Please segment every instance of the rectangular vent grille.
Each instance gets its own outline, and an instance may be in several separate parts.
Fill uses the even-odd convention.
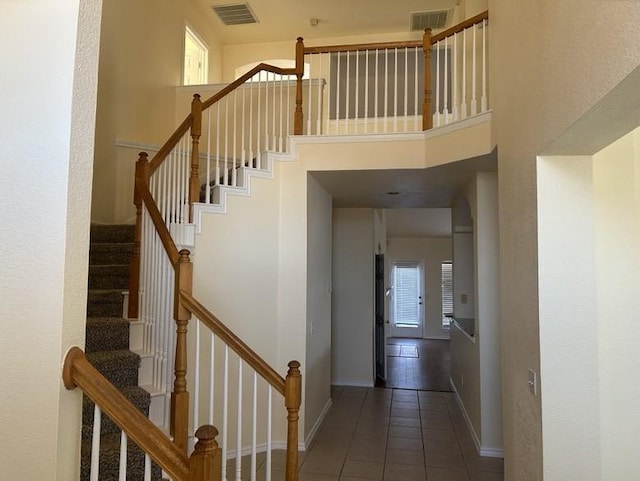
[[[449,10],[441,10],[437,11],[431,11],[411,13],[410,18],[410,31],[423,31],[428,28],[435,29],[441,29],[445,27],[447,23],[449,12]]]
[[[247,3],[242,4],[211,5],[211,7],[225,25],[236,25],[258,23],[258,21]]]

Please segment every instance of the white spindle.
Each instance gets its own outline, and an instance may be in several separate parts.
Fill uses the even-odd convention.
[[[305,105],[307,105],[307,128],[306,135],[312,135],[311,125],[312,119],[311,111],[312,101],[312,89],[311,74],[308,80],[308,100]],[[311,72],[311,65],[310,67],[310,74]]]
[[[385,65],[384,80],[385,84],[384,91],[384,118],[385,118],[384,122],[383,131],[386,133],[388,129],[388,91],[389,85],[388,64],[389,50],[385,48],[384,52],[385,60]]]
[[[394,47],[394,97],[393,95],[394,101],[394,125],[393,123],[394,132],[398,132],[398,126],[397,122],[398,118],[398,49]]]
[[[267,400],[267,425],[266,466],[266,481],[271,481],[272,465],[272,400],[272,387],[269,383],[268,389]]]
[[[458,102],[458,79],[457,75],[458,61],[457,46],[458,40],[458,36],[456,32],[453,37],[453,57],[452,61],[453,65],[452,101],[453,115],[453,121],[457,121],[459,117]]]
[[[265,114],[264,127],[265,131],[264,133],[265,137],[264,146],[267,151],[270,149],[269,132],[269,77],[268,72],[266,72],[265,91]]]
[[[448,37],[445,37],[444,42],[444,83],[443,87],[444,93],[444,123],[447,124],[449,123],[448,96],[448,79],[449,81],[448,74]]]
[[[250,166],[257,168],[257,165],[254,165],[253,134],[253,85],[254,83],[252,78],[249,82],[249,96],[250,100],[249,111],[249,154],[248,152],[249,162]]]
[[[196,320],[195,331],[195,350],[194,373],[195,379],[193,391],[194,391],[193,410],[193,426],[194,430],[198,428],[199,424],[199,412],[200,390],[200,365],[201,331],[201,323]]]
[[[225,121],[224,136],[224,142],[223,175],[224,180],[223,183],[225,186],[229,186],[228,165],[228,137],[229,115],[229,108],[228,95],[225,99],[225,112],[224,117]]]
[[[220,159],[221,155],[220,144],[220,100],[216,104],[216,154],[215,185],[219,186],[220,184],[221,171],[220,170]]]
[[[207,135],[207,155],[206,176],[205,199],[205,203],[210,203],[210,194],[211,172],[211,123],[211,109],[207,109],[207,130],[206,128]]]
[[[253,376],[253,389],[252,412],[252,434],[251,457],[251,481],[256,481],[257,457],[256,459],[257,447],[257,405],[258,401],[257,396],[257,372],[254,371]]]
[[[228,345],[225,345],[224,358],[223,381],[223,396],[222,443],[221,456],[222,472],[221,481],[227,481],[227,470],[228,448],[228,390],[229,384],[228,379],[229,371],[229,349]]]
[[[377,133],[378,129],[378,121],[379,117],[378,104],[378,94],[379,88],[378,90],[379,68],[379,49],[375,48],[375,59],[374,92],[374,133]]]
[[[404,56],[404,129],[405,133],[408,129],[407,127],[408,115],[408,59],[409,61],[408,53],[408,49],[409,48],[405,47]]]
[[[280,75],[280,97],[278,102],[280,106],[279,119],[279,127],[278,148],[278,152],[283,152],[283,110],[284,106],[283,89],[284,76]]]
[[[321,53],[318,57],[318,70],[317,83],[318,87],[317,92],[317,98],[316,131],[316,135],[321,135],[321,122],[322,110],[321,106],[322,98],[322,89],[323,85],[322,78],[322,58]],[[311,81],[311,78],[308,80]]]
[[[208,424],[213,425],[214,423],[215,389],[215,334],[211,331],[210,338],[210,348],[209,371],[209,392],[208,415]]]
[[[342,90],[340,87],[341,78],[340,69],[341,65],[340,64],[340,52],[337,52],[336,86],[335,91],[336,89],[336,100],[335,105],[336,103],[335,116],[336,132],[338,135],[340,128],[340,110],[339,106],[340,92]]]
[[[273,79],[272,104],[272,129],[271,146],[271,150],[276,151],[277,149],[276,138],[277,136],[276,125],[276,76],[274,73],[270,73]]]
[[[245,90],[246,84],[241,87],[242,93],[241,123],[241,160],[240,167],[249,166],[246,162],[246,151],[247,151],[245,143],[245,124],[246,120],[245,117],[246,109]]]
[[[466,54],[467,48],[467,29],[463,30],[462,61],[462,89],[460,115],[460,119],[464,119],[468,116],[467,95],[466,89],[467,85],[467,74],[466,76],[467,66]]]
[[[286,135],[285,139],[287,140],[285,147],[288,152],[288,136],[289,136],[291,132],[290,127],[290,121],[291,115],[290,102],[291,96],[290,92],[291,80],[287,80],[287,91],[286,95],[287,99],[286,116]]]
[[[90,481],[99,481],[99,463],[100,443],[101,421],[101,411],[97,404],[94,407],[94,417],[92,437],[91,457],[90,476]]]
[[[420,116],[418,114],[419,110],[418,109],[418,83],[419,79],[418,74],[419,73],[418,64],[419,60],[418,55],[418,49],[417,46],[414,50],[414,111],[413,109],[414,117],[414,131],[419,131],[419,120]]]
[[[350,75],[350,60],[351,52],[346,52],[346,72],[345,76],[346,80],[345,97],[345,133],[348,134],[349,132],[349,115],[350,89],[349,85]]]
[[[261,168],[261,138],[262,134],[261,129],[261,87],[262,86],[258,85],[257,90],[257,112],[256,139],[256,168]]]
[[[232,184],[234,187],[237,186],[237,152],[236,148],[237,144],[237,88],[233,95],[233,113],[232,128],[233,132],[232,143],[233,144],[232,151],[232,159],[231,163],[232,173]]]
[[[435,127],[440,126],[440,47],[440,42],[437,42],[436,45],[436,102],[435,123]]]
[[[472,62],[472,87],[471,110],[471,114],[472,116],[477,114],[477,104],[476,89],[477,91],[476,82],[477,71],[476,62],[477,54],[476,50],[477,24],[472,27],[473,31],[473,39]]]
[[[366,134],[368,131],[368,111],[369,97],[368,93],[369,87],[369,52],[368,48],[365,52],[365,81],[364,104],[364,133]]]
[[[125,432],[121,431],[120,453],[119,460],[119,481],[126,481],[127,473],[127,436]]]
[[[356,58],[355,75],[355,98],[354,115],[354,119],[355,129],[354,133],[359,133],[358,123],[359,115],[358,111],[359,107],[359,63],[360,51],[356,51],[355,54]]]
[[[331,125],[330,121],[331,121],[330,117],[331,103],[331,95],[330,95],[332,87],[331,84],[331,53],[327,54],[328,58],[328,65],[329,65],[327,77],[326,103],[326,123],[325,132],[330,135],[329,126]],[[320,54],[320,60],[322,63],[322,54]]]
[[[144,481],[151,481],[151,460],[148,454],[146,453],[145,452],[144,461]]]
[[[482,85],[481,108],[481,112],[485,112],[488,108],[487,103],[487,93],[486,70],[486,31],[487,25],[486,20],[482,20],[482,36],[483,34],[482,43]]]
[[[241,477],[242,455],[242,409],[243,391],[242,387],[243,381],[242,377],[243,367],[243,363],[241,358],[238,358],[238,381],[237,404],[237,410],[236,453],[236,461],[235,465],[236,477],[236,481],[242,481]]]

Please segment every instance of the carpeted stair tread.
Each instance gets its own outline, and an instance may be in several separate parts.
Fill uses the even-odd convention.
[[[87,353],[87,358],[92,365],[105,377],[118,388],[137,385],[138,383],[138,368],[140,364],[140,356],[128,350],[116,350],[114,351],[99,351]]]
[[[89,265],[89,278],[88,285],[89,289],[121,289],[126,290],[128,287],[129,269],[129,265]]]
[[[151,397],[147,391],[138,386],[128,386],[119,390],[138,410],[146,416],[148,416]],[[82,423],[82,433],[83,439],[90,439],[93,429],[94,404],[87,396],[83,396]],[[116,433],[120,432],[119,427],[103,412],[101,420],[101,434]]]
[[[119,464],[121,436],[119,433],[101,434],[99,476],[100,481],[119,481]],[[144,481],[144,453],[129,438],[127,448],[127,481]],[[91,439],[83,440],[81,447],[81,473],[80,477],[81,481],[88,481],[90,476],[91,456]],[[153,480],[161,480],[161,471],[158,466],[152,463],[151,476]]]
[[[134,238],[135,226],[126,224],[118,225],[104,225],[92,224],[90,232],[90,243],[110,243],[133,242]]]
[[[88,293],[87,314],[88,317],[115,317],[122,316],[123,310],[123,289],[89,289]]]
[[[89,265],[129,265],[134,247],[134,243],[94,243],[90,246],[89,261]]]
[[[91,317],[87,318],[86,331],[85,352],[127,350],[129,347],[129,321],[115,317]]]

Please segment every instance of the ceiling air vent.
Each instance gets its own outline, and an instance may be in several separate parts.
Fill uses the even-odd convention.
[[[244,3],[245,4],[236,4],[212,5],[211,7],[225,25],[236,25],[258,23],[257,19],[251,10],[248,4]]]
[[[423,31],[427,28],[436,29],[441,29],[445,27],[447,23],[449,12],[451,10],[435,10],[437,11],[415,12],[410,14],[410,31]]]

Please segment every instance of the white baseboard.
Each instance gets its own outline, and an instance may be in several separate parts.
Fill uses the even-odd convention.
[[[331,384],[335,386],[348,387],[374,387],[374,384],[371,380],[370,382],[364,381],[354,381],[336,380],[332,380]]]
[[[333,399],[329,398],[326,403],[316,421],[311,428],[305,438],[302,449],[306,451],[310,446],[314,439],[326,416],[332,404],[332,400]]]
[[[504,456],[503,449],[499,448],[494,448],[484,447],[481,443],[462,400],[452,379],[450,378],[450,384],[454,392],[456,400],[461,410],[477,450],[480,456],[503,458]]]

